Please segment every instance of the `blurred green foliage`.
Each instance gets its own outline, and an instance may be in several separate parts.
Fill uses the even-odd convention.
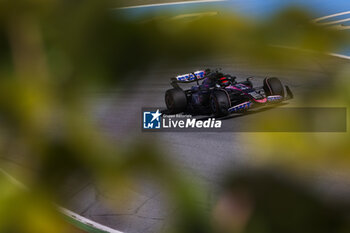
[[[256,169],[237,172],[227,176],[224,185],[226,192],[219,201],[215,213],[219,228],[223,232],[299,232],[349,232],[348,214],[349,204],[345,205],[341,200],[332,203],[328,202],[315,193],[299,180],[286,175],[279,169],[266,170]]]
[[[193,201],[201,197],[199,190],[189,185],[185,179],[176,173],[169,162],[162,159],[162,152],[144,142],[137,143],[130,150],[121,151],[115,143],[99,135],[97,127],[89,118],[87,101],[90,91],[126,85],[129,73],[140,73],[159,61],[178,64],[187,63],[196,58],[213,56],[219,54],[233,54],[247,58],[253,63],[277,64],[282,67],[291,63],[300,63],[301,52],[293,51],[287,54],[273,45],[280,45],[315,50],[309,57],[344,46],[350,39],[344,32],[329,30],[311,23],[310,14],[299,9],[288,9],[264,22],[253,22],[247,19],[227,14],[216,17],[203,17],[196,20],[175,20],[162,13],[142,22],[126,20],[121,13],[109,9],[116,4],[107,1],[31,0],[1,0],[0,5],[0,88],[1,158],[8,159],[14,156],[20,159],[22,164],[36,171],[34,175],[19,171],[19,177],[31,188],[29,192],[16,191],[4,180],[0,179],[0,232],[68,232],[67,227],[54,212],[50,202],[61,200],[56,189],[75,172],[82,172],[100,184],[114,189],[119,185],[136,183],[133,177],[136,173],[148,174],[163,185],[174,203],[180,209],[175,232],[211,232],[209,217],[195,206]],[[305,157],[315,152],[309,146],[300,148],[299,154]],[[345,158],[349,151],[346,138],[342,137],[341,151]],[[289,134],[284,142],[279,144],[282,149],[291,145],[292,141]],[[327,157],[335,145],[323,151]],[[264,232],[259,228],[250,232]],[[303,142],[311,139],[306,135]],[[276,135],[271,135],[274,144]],[[263,217],[259,222],[265,225]],[[311,157],[312,161],[319,159]]]

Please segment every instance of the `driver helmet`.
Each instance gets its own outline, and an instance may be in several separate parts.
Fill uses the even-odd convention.
[[[222,76],[224,77],[219,78],[219,81],[220,85],[225,87],[231,85],[231,81],[228,77]]]

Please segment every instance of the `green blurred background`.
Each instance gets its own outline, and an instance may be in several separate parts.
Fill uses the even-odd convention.
[[[301,98],[300,106],[348,107],[350,99],[349,65],[333,66],[332,61],[325,53],[349,45],[349,35],[343,31],[332,30],[312,23],[312,13],[299,8],[288,8],[260,22],[229,13],[193,19],[172,20],[167,17],[167,12],[146,16],[149,20],[135,21],[127,19],[117,11],[112,13],[110,9],[132,4],[128,2],[105,1],[1,0],[0,5],[0,152],[2,160],[19,160],[25,169],[7,169],[27,186],[25,190],[15,187],[3,176],[0,180],[0,231],[5,233],[78,232],[57,212],[53,203],[61,203],[60,187],[74,174],[80,172],[97,184],[111,190],[117,195],[124,195],[117,187],[125,185],[137,186],[138,176],[147,176],[165,189],[170,201],[178,210],[170,232],[257,232],[337,232],[341,233],[350,232],[349,217],[349,200],[325,200],[305,182],[306,178],[324,171],[335,171],[341,173],[345,184],[348,180],[350,164],[349,133],[255,133],[243,134],[244,140],[254,141],[255,146],[246,150],[256,158],[255,167],[238,171],[227,171],[222,178],[221,190],[215,203],[205,212],[194,204],[202,199],[203,189],[188,182],[187,177],[179,173],[165,157],[166,149],[146,137],[136,136],[133,142],[125,146],[102,134],[89,109],[91,93],[102,92],[118,87],[126,90],[155,65],[164,64],[176,66],[187,65],[196,60],[228,55],[248,60],[251,66],[273,66],[282,71],[292,64],[296,66],[308,66],[303,61],[317,59],[323,65],[330,78],[325,91],[316,88]],[[299,48],[287,50],[272,45]]]

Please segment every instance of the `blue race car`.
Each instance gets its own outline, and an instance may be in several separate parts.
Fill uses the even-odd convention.
[[[169,114],[175,114],[185,112],[189,112],[197,114],[212,114],[217,117],[227,116],[231,113],[243,112],[253,107],[257,107],[269,104],[278,103],[293,98],[293,94],[288,86],[283,86],[280,80],[274,77],[268,77],[264,79],[262,87],[253,87],[250,77],[243,81],[237,82],[235,77],[221,72],[217,70],[212,71],[208,69],[207,70],[197,71],[189,74],[181,75],[171,79],[171,84],[173,88],[166,91],[165,96],[165,101]],[[189,83],[196,83],[190,89],[184,90],[178,84],[187,84]]]

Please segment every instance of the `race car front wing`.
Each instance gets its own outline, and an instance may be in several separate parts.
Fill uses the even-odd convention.
[[[283,101],[289,100],[294,98],[294,96],[292,92],[289,87],[290,86],[285,86],[286,90],[286,96],[277,95],[269,96],[266,99],[265,105],[266,104],[272,104],[279,103]],[[235,113],[243,111],[251,108],[255,105],[254,101],[247,101],[245,102],[231,107],[227,110],[231,113]],[[259,104],[260,106],[262,105],[260,104]]]

